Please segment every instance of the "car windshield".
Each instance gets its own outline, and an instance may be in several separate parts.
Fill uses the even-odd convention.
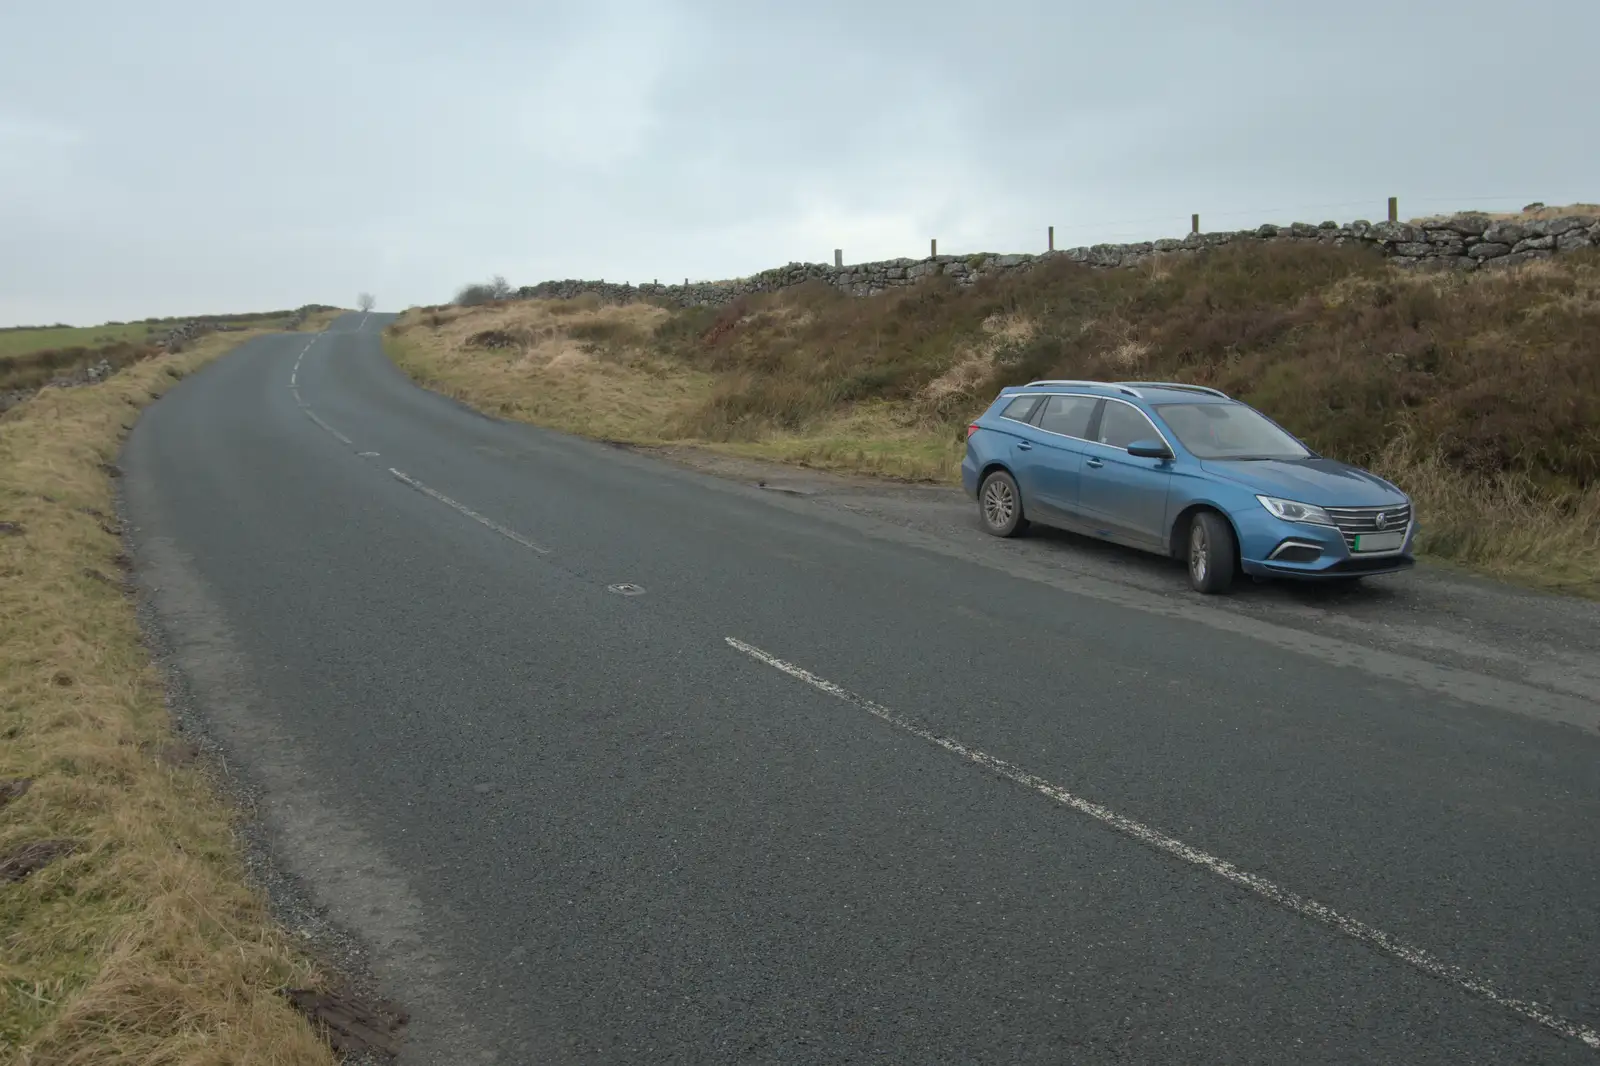
[[[1313,454],[1298,441],[1248,405],[1229,403],[1174,403],[1157,405],[1156,409],[1187,450],[1200,459],[1258,460],[1276,459],[1301,459]]]

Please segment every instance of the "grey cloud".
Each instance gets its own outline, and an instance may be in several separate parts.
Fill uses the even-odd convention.
[[[1577,46],[1600,30],[1600,9],[1587,0],[1502,3],[1068,2],[810,0],[806,5],[705,0],[560,3],[283,2],[247,7],[190,1],[152,5],[58,1],[7,12],[0,38],[0,321],[74,320],[343,301],[371,289],[387,308],[445,299],[459,283],[499,272],[520,282],[578,275],[637,280],[738,275],[792,259],[920,255],[934,235],[948,251],[1037,249],[1053,223],[1061,243],[1172,235],[1198,210],[1209,225],[1381,215],[1384,196],[1401,195],[1404,210],[1520,204],[1596,197],[1600,140],[1586,135],[1600,74]]]

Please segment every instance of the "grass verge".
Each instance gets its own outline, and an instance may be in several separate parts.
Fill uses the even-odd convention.
[[[332,1064],[332,1053],[306,1020],[276,993],[285,985],[316,985],[321,977],[269,918],[262,900],[246,883],[229,810],[204,772],[174,750],[163,685],[143,644],[123,571],[108,468],[138,409],[179,379],[251,336],[254,332],[209,335],[184,352],[142,361],[94,387],[46,390],[0,417],[0,693],[0,779],[32,784],[0,807],[0,864],[50,841],[69,842],[71,850],[18,881],[0,880],[0,1060],[30,1064]]]
[[[840,471],[950,484],[957,480],[964,427],[1003,386],[1042,377],[1191,381],[1216,386],[1263,410],[1323,453],[1374,470],[1404,487],[1418,501],[1424,555],[1529,585],[1600,597],[1600,280],[1600,255],[1592,250],[1465,275],[1404,271],[1367,249],[1264,244],[1154,259],[1134,270],[1098,271],[1062,259],[963,288],[941,278],[859,300],[818,282],[710,308],[605,307],[590,295],[567,301],[510,301],[469,308],[418,308],[400,317],[386,338],[397,362],[418,381],[486,410],[572,432],[643,444],[675,443]]]
[[[1483,476],[1467,475],[1453,468],[1439,449],[1419,454],[1395,442],[1370,465],[1374,471],[1403,487],[1414,499],[1422,526],[1419,535],[1421,553],[1431,559],[1538,589],[1600,599],[1600,487],[1553,497],[1535,487],[1527,478],[1504,472]]]

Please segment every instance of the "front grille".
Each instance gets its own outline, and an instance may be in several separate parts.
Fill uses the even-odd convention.
[[[1370,507],[1330,507],[1324,508],[1343,535],[1348,547],[1353,547],[1355,538],[1358,534],[1405,531],[1411,520],[1411,508],[1408,503],[1392,506]],[[1386,519],[1380,529],[1377,519],[1381,513]]]

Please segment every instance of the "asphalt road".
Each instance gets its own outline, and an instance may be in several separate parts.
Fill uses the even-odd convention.
[[[804,478],[765,488],[681,464],[487,418],[409,384],[382,356],[379,316],[345,315],[324,334],[262,338],[178,385],[137,423],[121,460],[138,575],[189,706],[249,788],[287,880],[356,938],[375,979],[413,1012],[406,1063],[690,1062],[1595,1063],[1600,1061],[1600,721],[1588,644],[1564,645],[1539,675],[1460,657],[1460,626],[1409,624],[1435,637],[1439,655],[1417,653],[1362,614],[1426,575],[1407,575],[1350,602],[1198,601],[1159,563],[1049,538],[1004,545],[967,528],[941,540],[887,490],[874,506],[824,506]]]

